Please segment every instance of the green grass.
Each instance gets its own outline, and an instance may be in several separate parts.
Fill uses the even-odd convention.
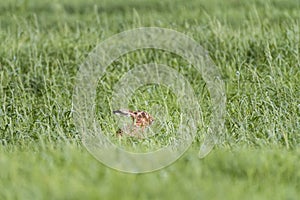
[[[118,198],[127,199],[181,199],[185,198],[194,199],[295,199],[299,193],[300,172],[299,151],[288,151],[281,149],[247,149],[231,150],[217,149],[204,159],[200,161],[195,155],[196,151],[190,150],[174,164],[162,170],[156,172],[138,175],[127,174],[110,169],[101,164],[83,149],[73,146],[66,146],[62,148],[51,147],[44,149],[33,148],[27,151],[13,150],[8,152],[2,148],[0,154],[1,172],[0,170],[1,199],[80,199],[84,198],[91,199],[114,199]]]
[[[170,1],[147,0],[137,1],[102,1],[82,0],[44,1],[12,0],[0,3],[0,189],[0,199],[92,199],[237,199],[298,199],[300,188],[299,158],[300,138],[300,26],[299,1],[290,0],[283,2],[278,0],[224,1]],[[99,84],[97,100],[97,116],[103,127],[111,118],[110,102],[113,86],[120,77],[135,64],[140,64],[151,61],[167,64],[182,74],[190,83],[195,92],[202,110],[201,122],[196,139],[191,148],[174,164],[157,172],[135,175],[122,173],[108,168],[101,164],[88,153],[81,143],[81,136],[76,128],[72,115],[72,95],[79,66],[97,44],[113,35],[126,30],[146,26],[154,26],[173,29],[184,33],[192,37],[207,50],[220,71],[226,86],[227,100],[224,139],[210,155],[201,160],[196,157],[210,118],[210,98],[204,82],[184,60],[175,55],[151,50],[134,52],[122,57],[111,65],[106,76],[98,77],[106,84]],[[148,109],[146,102],[150,102],[150,107],[160,103],[168,110],[178,111],[173,93],[161,87],[149,86],[139,89],[130,103],[130,107]],[[173,134],[164,137],[160,136],[153,137],[145,143],[130,139],[119,142],[111,135],[112,140],[125,148],[133,150],[137,147],[154,149],[168,143]],[[176,126],[178,118],[173,114],[165,117]],[[121,63],[128,63],[129,69],[117,65]],[[108,132],[116,128],[107,126]]]

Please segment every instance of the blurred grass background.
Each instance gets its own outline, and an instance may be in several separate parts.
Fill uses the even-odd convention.
[[[281,1],[277,0],[223,1],[193,1],[165,0],[117,1],[66,0],[60,1],[11,0],[0,3],[0,106],[0,199],[117,199],[183,199],[298,199],[300,188],[300,159],[299,153],[300,131],[300,71],[299,40],[300,2],[295,0]],[[139,175],[124,174],[105,167],[92,157],[81,144],[80,138],[72,119],[72,98],[74,82],[79,65],[96,45],[105,39],[122,31],[143,26],[154,26],[174,29],[192,37],[207,50],[221,72],[226,85],[227,104],[225,141],[203,160],[198,160],[197,153],[201,138],[195,142],[187,153],[174,164],[157,172]],[[208,101],[207,93],[192,82],[195,92],[199,92],[202,101]],[[183,72],[187,78],[193,79],[193,73],[188,70]]]

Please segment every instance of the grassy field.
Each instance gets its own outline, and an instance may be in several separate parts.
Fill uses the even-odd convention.
[[[281,1],[262,0],[240,1],[236,0],[222,1],[188,0],[183,2],[178,0],[125,1],[117,0],[112,3],[107,0],[99,2],[88,0],[39,1],[19,0],[10,0],[0,3],[0,180],[0,199],[201,199],[296,199],[300,194],[300,121],[300,2],[295,0]],[[226,118],[224,139],[205,159],[198,159],[197,154],[209,121],[210,112],[209,95],[201,78],[195,75],[193,68],[181,68],[186,62],[175,56],[158,51],[145,51],[146,58],[140,57],[139,51],[119,59],[126,63],[142,63],[150,61],[160,61],[179,71],[190,83],[198,98],[203,110],[203,126],[199,127],[196,139],[189,150],[175,163],[159,171],[145,174],[126,174],[106,167],[96,160],[84,147],[81,142],[81,136],[76,128],[72,114],[72,99],[78,67],[97,44],[115,34],[129,29],[151,26],[173,29],[184,33],[193,38],[207,50],[220,71],[226,86]],[[106,120],[105,116],[110,112],[109,100],[111,96],[112,86],[125,70],[115,62],[109,69],[109,74],[100,78],[98,90],[97,103],[98,118],[101,123]],[[159,102],[170,94],[162,88],[158,93],[139,92],[131,105],[146,108],[145,100]],[[169,138],[153,137],[145,147],[152,148],[165,144]],[[135,148],[138,141],[126,140],[120,145],[129,149]],[[177,106],[170,98],[164,104],[173,109]],[[177,122],[172,115],[170,121]]]

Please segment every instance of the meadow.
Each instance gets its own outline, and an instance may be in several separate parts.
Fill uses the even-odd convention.
[[[10,0],[0,2],[0,178],[0,199],[188,199],[297,199],[300,195],[300,44],[300,2],[293,0],[282,1],[278,0],[222,1],[188,0],[184,1],[174,0],[109,1],[75,0],[49,1]],[[190,83],[199,101],[202,111],[201,125],[198,129],[196,137],[190,148],[175,163],[160,170],[144,174],[134,174],[124,173],[107,167],[95,159],[82,144],[82,136],[75,124],[72,101],[78,68],[93,49],[101,42],[117,33],[139,27],[158,27],[172,29],[183,33],[194,39],[207,51],[219,70],[224,81],[227,100],[224,131],[222,138],[209,155],[200,160],[197,155],[207,129],[211,113],[209,93],[205,83],[185,61],[177,56],[163,52],[150,50],[133,52],[114,62],[108,69],[109,73],[99,79],[96,103],[97,120],[102,124],[102,128],[111,131],[115,128],[108,123],[111,113],[110,100],[113,86],[120,77],[136,63],[140,64],[151,61],[165,63],[181,73]],[[163,127],[162,131],[176,128],[178,106],[174,100],[174,94],[163,88],[149,86],[138,91],[130,102],[131,108],[147,109],[149,101],[151,106],[162,102],[173,114],[164,118],[174,123],[172,127]],[[108,135],[112,141],[130,150],[143,150],[156,149],[167,144],[173,138],[172,134],[165,136],[153,136],[148,140],[142,140],[127,138],[120,140],[113,135]],[[129,68],[125,68],[119,63],[128,63]]]

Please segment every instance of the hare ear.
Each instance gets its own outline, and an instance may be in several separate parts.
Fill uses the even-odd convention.
[[[117,111],[113,111],[113,114],[127,116],[127,117],[131,116],[131,115],[129,111],[119,110],[115,110]]]

